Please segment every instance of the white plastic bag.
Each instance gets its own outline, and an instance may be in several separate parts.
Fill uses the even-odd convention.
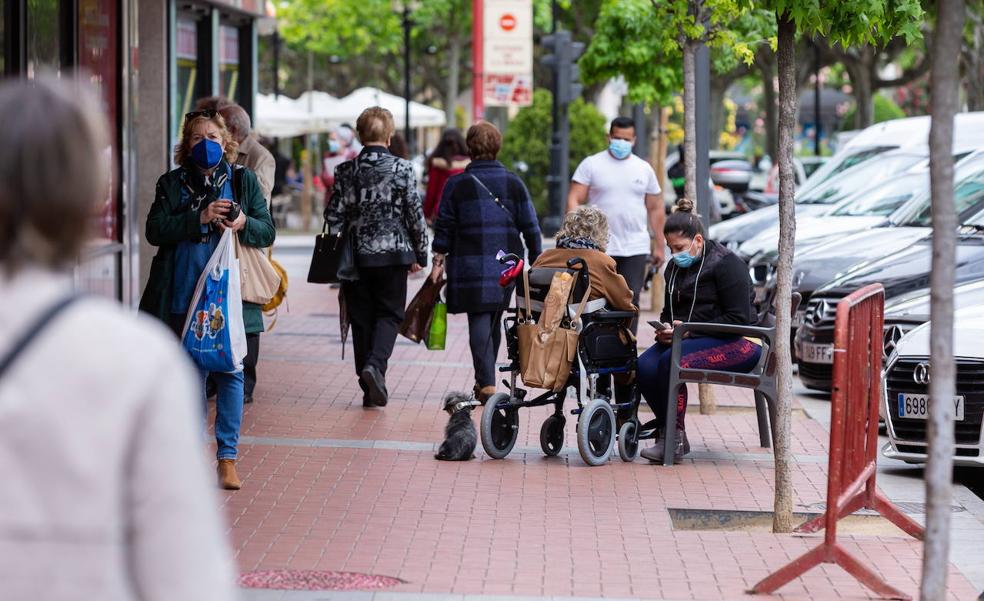
[[[247,348],[243,314],[239,261],[236,257],[233,237],[237,234],[226,229],[198,281],[188,312],[183,330],[183,345],[200,368],[213,372],[237,372],[242,370]]]

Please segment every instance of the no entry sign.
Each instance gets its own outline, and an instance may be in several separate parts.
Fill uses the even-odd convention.
[[[531,0],[484,0],[484,73],[502,75],[529,75],[533,70],[533,13]]]

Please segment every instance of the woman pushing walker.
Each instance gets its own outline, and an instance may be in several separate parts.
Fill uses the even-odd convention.
[[[687,404],[687,387],[682,384],[677,392],[668,391],[673,333],[676,325],[687,322],[751,325],[757,321],[752,305],[752,285],[746,264],[724,246],[705,237],[702,224],[690,200],[679,199],[676,211],[667,218],[664,229],[667,244],[672,252],[672,261],[665,270],[665,301],[661,316],[662,328],[656,332],[656,343],[638,358],[638,383],[643,396],[659,419],[665,419],[667,398],[673,393],[677,405],[675,462],[691,451],[685,428],[685,416]],[[681,367],[746,372],[752,369],[760,359],[762,350],[759,344],[743,337],[692,336],[682,340]],[[654,462],[662,462],[664,433],[669,424],[661,424],[655,445],[642,451],[640,455]]]

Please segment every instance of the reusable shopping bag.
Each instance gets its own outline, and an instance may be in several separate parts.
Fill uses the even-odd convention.
[[[588,300],[589,289],[585,293],[572,320],[566,318],[575,279],[570,273],[558,272],[553,275],[539,323],[534,322],[529,293],[529,273],[523,271],[526,309],[516,326],[521,378],[527,386],[560,392],[566,385],[577,350],[578,333],[575,327]]]
[[[240,275],[243,301],[263,305],[269,303],[280,290],[282,278],[262,249],[242,245],[237,236],[233,235],[233,240],[240,266]]]
[[[247,348],[243,317],[239,262],[236,257],[232,230],[227,229],[222,235],[218,245],[198,281],[184,326],[183,345],[199,368],[212,372],[234,372],[242,370]]]
[[[431,318],[435,305],[440,301],[440,292],[447,280],[442,280],[436,283],[427,278],[406,309],[405,317],[400,326],[399,333],[413,342],[418,343],[427,339],[429,335]]]
[[[439,299],[434,306],[430,321],[426,347],[429,350],[444,350],[446,345],[447,323],[447,305]]]

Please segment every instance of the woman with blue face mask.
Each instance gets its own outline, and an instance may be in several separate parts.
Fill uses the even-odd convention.
[[[222,233],[227,229],[236,233],[242,245],[263,248],[269,247],[274,241],[275,231],[268,207],[253,171],[235,164],[238,149],[220,114],[212,109],[186,114],[181,140],[175,149],[174,161],[179,166],[158,178],[155,198],[148,215],[146,229],[147,242],[160,248],[153,260],[147,285],[140,303],[141,310],[156,316],[170,326],[180,339],[188,309],[200,276],[217,246]],[[222,489],[237,490],[241,485],[235,467],[239,433],[243,412],[243,372],[211,373],[217,387],[215,428],[218,480]],[[264,329],[260,306],[243,302],[243,319],[246,334],[260,333]],[[205,404],[205,382],[209,372],[201,372],[203,412]]]
[[[664,274],[666,283],[663,312],[660,321],[664,326],[656,332],[656,343],[641,355],[638,362],[638,384],[645,399],[659,420],[666,415],[666,404],[671,396],[677,407],[676,424],[662,425],[654,446],[643,450],[640,455],[654,462],[663,462],[663,438],[666,427],[676,427],[677,433],[674,460],[678,461],[691,450],[685,429],[687,390],[685,384],[676,391],[668,391],[672,340],[674,328],[683,322],[694,322],[751,325],[757,320],[752,304],[752,285],[746,263],[723,246],[705,237],[700,217],[694,213],[692,202],[682,197],[677,203],[677,210],[667,218],[664,229],[667,244],[673,254]],[[761,345],[742,337],[693,336],[682,340],[681,366],[687,368],[747,372],[757,364],[761,355]]]

